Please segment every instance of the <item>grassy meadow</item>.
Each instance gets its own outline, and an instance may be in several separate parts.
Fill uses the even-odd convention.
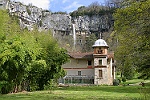
[[[0,100],[149,100],[150,96],[150,84],[148,81],[145,85],[145,87],[143,87],[139,85],[137,86],[138,85],[129,86],[125,85],[117,86],[77,86],[63,87],[59,87],[55,88],[52,90],[39,91],[31,92],[23,92],[12,94],[13,93],[2,95],[0,95]],[[138,80],[132,81],[127,81],[127,82],[123,84],[130,83],[132,83],[131,84],[136,82],[140,82],[142,80]]]

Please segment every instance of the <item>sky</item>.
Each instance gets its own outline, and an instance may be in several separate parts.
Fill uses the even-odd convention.
[[[29,3],[33,5],[43,9],[45,10],[49,10],[53,12],[59,12],[57,11],[67,12],[67,13],[71,12],[75,10],[77,10],[78,7],[83,6],[87,6],[94,2],[99,2],[99,4],[105,4],[103,3],[107,0],[10,0],[13,1],[18,1],[24,4],[28,5]]]

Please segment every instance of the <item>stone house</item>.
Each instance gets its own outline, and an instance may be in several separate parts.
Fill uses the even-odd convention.
[[[115,67],[113,61],[114,63],[114,58],[113,53],[108,53],[108,48],[109,48],[106,42],[102,39],[98,39],[92,47],[93,47],[93,52],[81,53],[69,53],[70,58],[70,62],[67,63],[62,66],[64,70],[65,70],[67,74],[63,79],[64,79],[64,83],[82,83],[93,84],[100,85],[104,84],[111,85],[113,84],[113,80],[115,79]]]

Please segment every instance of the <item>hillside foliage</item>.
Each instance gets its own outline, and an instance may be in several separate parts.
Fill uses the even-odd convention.
[[[74,17],[88,15],[88,16],[97,15],[104,15],[109,13],[113,13],[115,9],[115,7],[110,7],[101,5],[97,2],[94,2],[92,3],[88,6],[87,7],[83,6],[80,7],[76,10],[70,13],[71,16]]]

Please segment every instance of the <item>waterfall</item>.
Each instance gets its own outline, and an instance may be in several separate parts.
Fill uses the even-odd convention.
[[[8,9],[9,9],[9,1],[7,1],[5,8]]]
[[[53,33],[53,38],[55,36],[55,32],[53,28],[52,35]],[[48,23],[49,23],[49,22],[48,21]]]
[[[75,28],[75,24],[72,24],[73,30],[73,36],[74,44],[74,48],[75,50],[76,40],[76,35]]]

